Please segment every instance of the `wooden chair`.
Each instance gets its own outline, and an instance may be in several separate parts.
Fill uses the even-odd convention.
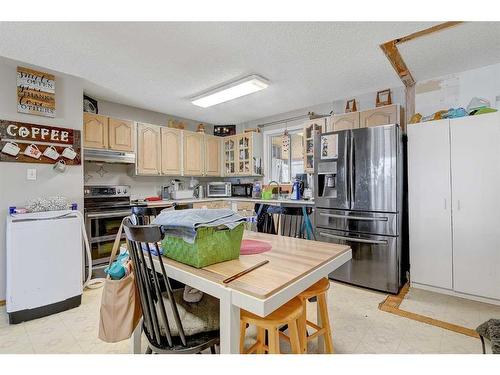
[[[295,298],[265,317],[261,317],[241,309],[240,318],[240,354],[247,354],[253,353],[262,354],[266,352],[270,354],[280,354],[280,348],[279,340],[281,335],[279,328],[286,324],[289,328],[290,334],[289,340],[291,344],[292,353],[301,355],[302,351],[299,336],[298,326],[302,313],[302,302],[297,298]],[[246,331],[248,325],[255,325],[257,328],[257,342],[245,351],[244,347]],[[267,346],[265,341],[266,331],[268,334],[268,342]]]
[[[320,336],[324,336],[325,344],[325,352],[332,354],[334,353],[333,343],[326,296],[330,285],[328,278],[324,278],[319,281],[301,293],[296,297],[301,301],[302,312],[298,327],[299,329],[299,335],[302,353],[307,353],[307,346],[310,341]],[[316,298],[317,302],[317,306],[321,320],[321,327],[309,320],[308,322],[306,313],[308,300],[312,299]],[[307,329],[308,325],[316,331],[309,336]],[[286,335],[282,334],[286,339],[290,339]]]
[[[193,304],[185,302],[182,297],[183,290],[173,290],[163,264],[158,243],[162,238],[160,227],[156,225],[133,225],[128,218],[124,222],[124,229],[127,239],[130,256],[132,260],[143,316],[143,328],[148,344],[147,354],[155,353],[168,354],[195,354],[209,348],[214,355],[215,351],[215,346],[219,344],[219,300],[205,294],[200,302]],[[162,275],[166,285],[166,290],[163,294],[159,274]],[[156,272],[150,272],[153,266]]]
[[[279,207],[264,205],[257,209],[258,223],[258,231],[271,234],[277,234],[290,237],[308,239],[316,239],[315,236],[309,216],[312,211],[310,208],[300,207]],[[310,229],[308,232],[308,226]]]

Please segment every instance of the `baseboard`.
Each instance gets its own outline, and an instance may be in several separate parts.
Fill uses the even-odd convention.
[[[472,300],[476,301],[490,304],[500,306],[500,300],[484,297],[463,293],[458,292],[448,289],[436,287],[424,284],[417,283],[415,282],[411,282],[411,288],[421,289],[429,291],[448,295],[461,298]]]
[[[77,307],[81,304],[81,295],[76,295],[78,296],[71,297],[65,300],[51,304],[30,309],[19,310],[12,312],[8,312],[9,320],[9,324],[18,324],[22,322],[31,320],[39,318],[64,311],[70,309]]]

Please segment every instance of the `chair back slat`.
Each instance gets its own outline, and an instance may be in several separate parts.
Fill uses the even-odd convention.
[[[161,257],[160,249],[158,243],[163,238],[159,225],[133,225],[130,220],[125,220],[124,225],[124,229],[129,246],[129,250],[133,263],[136,274],[136,280],[143,312],[144,320],[143,326],[148,339],[157,347],[173,346],[174,344],[172,336],[171,327],[162,296],[160,278],[157,272],[152,252],[150,246],[156,250],[156,255],[160,270],[166,285],[166,291],[173,314],[175,323],[182,343],[186,347],[187,342],[178,311],[177,305]],[[163,322],[163,331],[160,322]]]

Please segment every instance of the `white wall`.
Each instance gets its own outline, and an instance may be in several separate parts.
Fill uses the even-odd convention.
[[[124,105],[103,100],[97,99],[98,103],[98,108],[99,114],[117,118],[142,122],[158,125],[168,126],[168,120],[179,120],[183,122],[187,125],[186,130],[196,131],[199,121],[182,118],[162,113],[150,111],[135,107]],[[206,134],[213,134],[213,125],[204,123]]]
[[[440,110],[446,110],[450,108],[462,107],[466,108],[470,101],[474,97],[479,97],[489,100],[492,106],[495,107],[497,101],[496,97],[500,95],[500,63],[471,70],[439,77],[424,81],[418,83],[416,87],[416,112],[420,113],[424,116],[429,115]]]
[[[271,122],[279,121],[297,116],[305,115],[309,112],[313,112],[322,115],[327,115],[331,112],[337,114],[345,112],[345,107],[347,99],[356,99],[356,102],[358,111],[375,108],[376,92],[369,93],[365,93],[348,98],[332,98],[331,102],[314,105],[283,113],[243,123],[237,125],[237,131],[239,132],[246,128],[253,128],[259,125]],[[405,96],[403,86],[391,88],[392,102],[399,105],[405,106]],[[286,125],[283,123],[266,126],[264,130],[283,129],[287,126],[290,127],[303,123],[308,119],[298,119],[300,120],[289,121]]]
[[[168,185],[173,178],[180,179],[183,183],[186,189],[189,185],[190,177],[154,176],[132,176],[130,169],[134,167],[121,164],[103,164],[101,170],[101,164],[87,162],[84,167],[85,171],[85,185],[129,185],[131,188],[131,199],[142,199],[149,196],[159,196],[162,185]],[[205,184],[209,181],[220,180],[223,178],[213,177],[196,178],[201,184]]]
[[[83,84],[80,78],[66,75],[0,57],[0,119],[56,126],[82,130],[82,106]],[[78,203],[79,208],[83,209],[83,166],[69,166],[64,174],[53,172],[52,165],[25,163],[18,163],[2,162],[0,166],[0,300],[5,300],[5,255],[5,219],[7,215],[9,206],[23,206],[28,199],[45,196],[63,195],[73,202]],[[56,81],[56,118],[48,118],[37,116],[17,113],[16,92],[16,65],[30,67],[54,74]],[[37,172],[37,181],[26,181],[26,168],[35,168]],[[32,249],[23,249],[28,252],[37,250],[35,238]],[[54,264],[54,268],[61,266]]]

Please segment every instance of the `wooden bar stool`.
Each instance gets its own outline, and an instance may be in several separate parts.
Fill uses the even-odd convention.
[[[280,350],[279,339],[280,335],[279,328],[284,325],[288,325],[290,334],[289,338],[293,354],[301,354],[302,352],[298,328],[299,321],[302,317],[303,305],[300,299],[295,298],[265,317],[260,317],[245,310],[241,310],[240,315],[240,354],[247,354],[254,353],[261,354],[267,352],[271,354],[279,354]],[[257,326],[257,342],[245,351],[244,345],[246,330],[248,324]],[[268,333],[268,346],[265,345],[265,336],[266,330]]]
[[[300,342],[303,353],[307,353],[307,346],[308,342],[322,335],[324,336],[325,344],[325,352],[330,354],[334,353],[333,343],[331,330],[328,311],[326,295],[330,285],[328,278],[324,278],[319,281],[298,295],[297,297],[301,302],[303,311],[298,325]],[[318,315],[321,320],[321,327],[314,323],[307,320],[306,310],[307,306],[307,301],[315,296],[317,300]],[[308,335],[307,326],[311,327],[316,331],[312,334]]]

